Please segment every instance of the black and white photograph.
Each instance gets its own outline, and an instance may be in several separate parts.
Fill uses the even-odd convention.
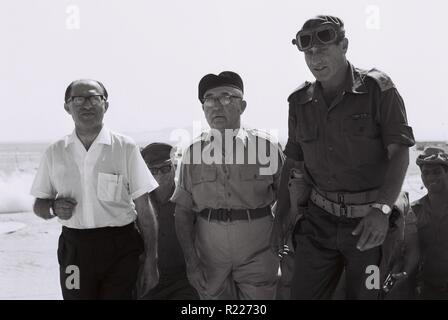
[[[242,315],[274,316],[273,302],[294,306],[289,300],[448,300],[448,99],[445,86],[448,72],[446,30],[448,4],[442,1],[330,0],[303,1],[297,0],[170,0],[166,1],[140,0],[19,0],[0,3],[0,112],[0,300],[147,300],[155,307],[161,301],[177,301],[172,310],[176,317],[191,316],[214,318]]]

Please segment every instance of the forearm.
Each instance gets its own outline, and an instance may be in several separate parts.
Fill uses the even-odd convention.
[[[409,151],[407,147],[403,146],[398,146],[389,150],[390,158],[388,167],[386,172],[385,181],[379,191],[377,202],[387,204],[392,207],[398,197],[401,190],[406,173],[409,163]]]
[[[137,222],[138,226],[143,238],[144,242],[145,253],[147,258],[149,257],[155,259],[157,258],[158,231],[158,225],[156,215],[156,210],[153,204],[152,195],[145,194],[144,199],[138,199],[135,201],[137,214]]]
[[[44,219],[50,219],[54,217],[50,212],[50,208],[52,203],[53,203],[53,199],[46,199],[36,198],[35,202],[34,203],[33,210],[36,215]]]
[[[195,237],[194,214],[192,211],[180,205],[176,205],[175,212],[175,227],[177,236],[182,248],[187,266],[192,267],[196,266],[199,262],[199,258],[198,258],[194,244]]]

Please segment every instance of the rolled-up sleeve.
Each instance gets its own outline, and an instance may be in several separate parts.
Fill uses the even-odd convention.
[[[296,115],[294,111],[295,105],[291,102],[289,102],[288,123],[288,140],[286,145],[284,151],[285,156],[292,159],[296,161],[303,161],[303,153],[301,147],[299,143],[296,139],[296,135],[295,133],[297,129],[297,124]]]
[[[410,147],[414,145],[415,143],[414,137],[412,129],[408,124],[406,114],[405,106],[402,98],[396,88],[392,88],[382,92],[380,107],[380,121],[382,132],[382,137],[384,145],[387,146],[393,144],[398,144]]]
[[[53,183],[51,178],[50,165],[50,160],[49,153],[51,153],[51,149],[47,149],[47,151],[43,155],[38,169],[33,182],[30,193],[33,197],[44,199],[51,199],[56,197],[56,191]]]
[[[134,200],[146,193],[150,193],[159,186],[157,182],[149,170],[140,153],[139,149],[137,145],[133,145],[129,154],[128,163],[128,171],[129,189],[131,197]]]
[[[194,205],[194,202],[192,194],[191,166],[191,162],[186,160],[190,160],[190,154],[187,149],[180,163],[180,166],[178,172],[177,183],[173,194],[170,200],[172,202],[182,206],[188,209],[192,209]]]

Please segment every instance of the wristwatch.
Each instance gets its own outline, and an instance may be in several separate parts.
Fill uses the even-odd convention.
[[[392,209],[389,205],[385,204],[374,203],[374,204],[370,205],[374,208],[375,208],[379,209],[384,215],[389,215],[391,213]]]

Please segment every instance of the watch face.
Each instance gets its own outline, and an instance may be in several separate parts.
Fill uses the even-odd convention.
[[[383,213],[388,214],[391,212],[391,209],[388,205],[384,204],[386,205],[382,205],[382,209]]]

